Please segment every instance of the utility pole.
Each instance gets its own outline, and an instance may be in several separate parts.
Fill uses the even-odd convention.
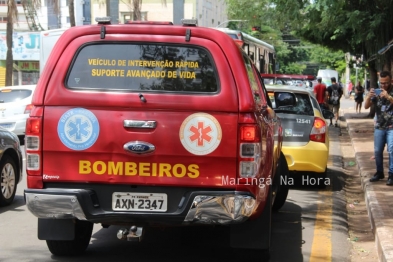
[[[351,56],[349,52],[345,53],[346,68],[346,71],[345,76],[346,74],[345,81],[345,88],[344,86],[345,97],[348,98],[350,97],[348,93],[348,87],[350,79],[350,69],[349,65],[351,58]]]
[[[173,0],[173,23],[176,25],[180,25],[181,23],[181,19],[185,18],[184,15],[184,0]]]
[[[105,3],[107,3],[106,8],[107,16],[111,17],[111,23],[113,24],[117,24],[120,22],[119,19],[119,0],[109,0]]]
[[[355,57],[355,61],[354,66],[356,70],[356,79],[355,86],[357,85],[358,81],[358,70],[360,67],[359,68],[359,64],[360,66],[363,61],[363,55],[359,56],[357,56]]]
[[[83,21],[83,25],[90,25],[91,23],[91,0],[86,0],[82,1],[82,11]]]

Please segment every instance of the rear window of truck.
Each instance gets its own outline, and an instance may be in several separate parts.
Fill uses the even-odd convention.
[[[191,92],[216,93],[219,89],[219,83],[215,65],[210,54],[206,49],[199,47],[162,44],[111,43],[93,44],[83,46],[79,49],[69,70],[66,80],[66,86],[71,89],[90,89],[106,91],[145,91],[177,92],[184,93]]]

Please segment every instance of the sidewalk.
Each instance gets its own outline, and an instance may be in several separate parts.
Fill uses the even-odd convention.
[[[355,152],[355,156],[361,179],[361,181],[372,229],[374,233],[377,250],[380,261],[393,261],[393,186],[387,186],[386,183],[388,172],[387,168],[388,164],[388,157],[385,149],[384,160],[384,167],[385,179],[372,183],[368,180],[373,176],[376,171],[374,159],[370,159],[374,155],[373,128],[373,119],[367,118],[368,110],[361,114],[357,114],[354,109],[344,109],[342,114],[346,122],[349,135],[351,139],[352,145]]]

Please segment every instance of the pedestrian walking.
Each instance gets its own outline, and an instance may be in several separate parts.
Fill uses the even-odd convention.
[[[374,154],[376,166],[376,172],[372,178],[370,178],[370,182],[375,182],[384,178],[383,155],[385,144],[387,145],[387,150],[389,157],[388,179],[386,185],[393,186],[393,88],[391,83],[392,77],[391,73],[388,71],[382,71],[379,76],[379,80],[381,89],[377,89],[371,88],[365,100],[365,109],[368,109],[373,104],[375,108],[374,127]]]
[[[356,113],[361,113],[362,104],[364,100],[364,92],[365,90],[363,86],[361,86],[360,80],[355,87],[355,107]]]
[[[348,88],[348,96],[351,97],[352,89],[353,89],[353,85],[351,81],[349,79]]]
[[[335,123],[335,127],[338,127],[339,112],[340,106],[340,100],[343,94],[343,90],[341,86],[336,82],[336,78],[332,77],[331,79],[332,85],[328,87],[326,92],[328,100],[329,108],[334,114]],[[332,125],[332,121],[331,120],[330,125]]]
[[[315,97],[316,98],[318,102],[321,107],[324,107],[327,101],[326,100],[326,86],[323,82],[322,84],[322,79],[323,78],[319,77],[317,79],[318,84],[314,86],[314,90],[313,90]]]

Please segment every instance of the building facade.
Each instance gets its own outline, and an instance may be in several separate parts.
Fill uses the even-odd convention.
[[[68,5],[68,0],[59,0],[58,12],[55,12],[56,8],[54,1],[48,0],[41,1],[41,7],[37,11],[31,6],[27,5],[23,6],[21,0],[16,0],[18,12],[18,22],[14,23],[13,44],[13,53],[14,65],[13,84],[18,85],[33,84],[37,83],[39,76],[40,48],[40,32],[53,29],[70,27],[70,21]],[[184,8],[184,18],[197,18],[199,26],[214,27],[226,21],[227,20],[225,0],[183,0]],[[84,0],[74,0],[75,21],[77,26],[85,24],[95,23],[95,18],[106,16],[107,10],[104,1]],[[141,8],[141,14],[142,20],[157,21],[173,21],[174,0],[143,0]],[[4,86],[5,82],[5,62],[7,49],[6,42],[7,4],[6,0],[0,0],[0,86]],[[134,20],[134,15],[132,6],[130,1],[119,1],[119,13],[116,19],[119,23],[123,23],[129,20]]]

